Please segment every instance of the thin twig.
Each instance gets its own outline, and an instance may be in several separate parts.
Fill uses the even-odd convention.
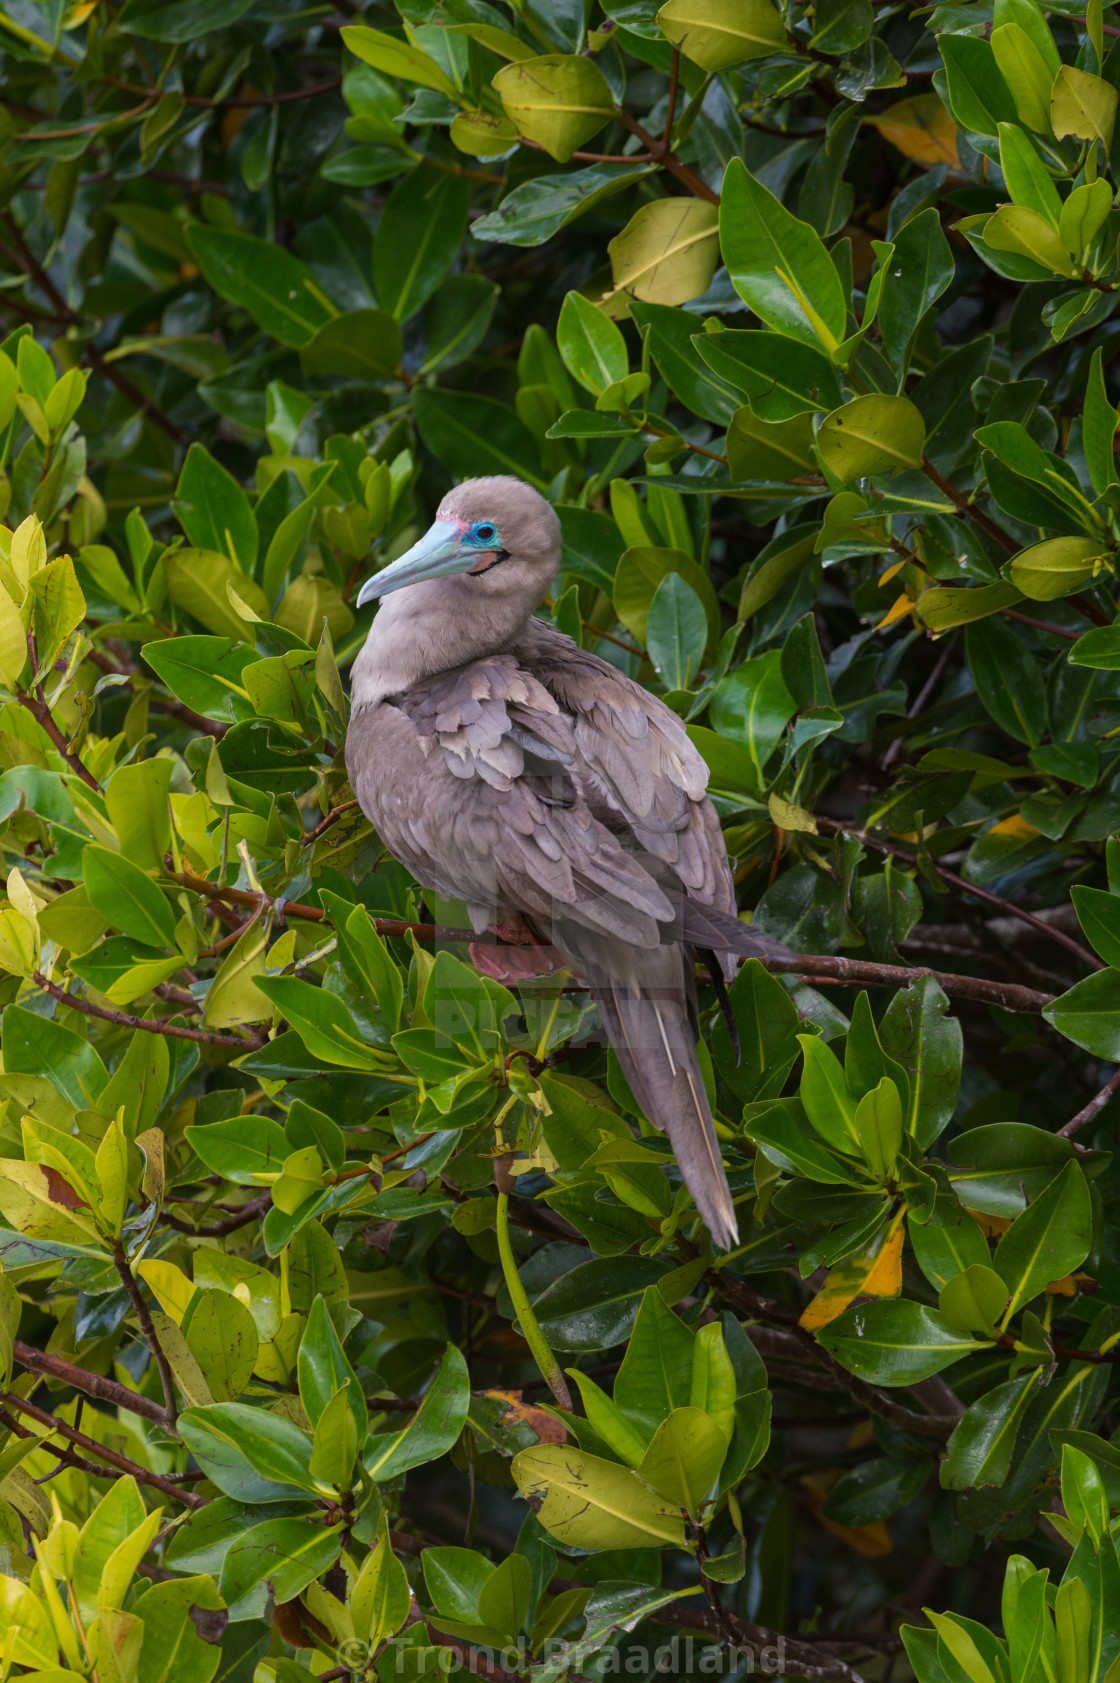
[[[118,1241],[114,1245],[113,1257],[115,1267],[134,1309],[143,1335],[159,1372],[167,1413],[173,1425],[177,1415],[177,1405],[170,1365],[158,1337],[148,1308],[131,1270],[122,1244]]]
[[[935,861],[930,862],[940,878],[960,891],[998,907],[1005,915],[1012,916],[1063,945],[1083,963],[1096,971],[1107,967],[1071,936],[1012,902],[970,882]],[[833,834],[844,833],[878,850],[901,858],[912,864],[916,863],[914,855],[901,846],[870,836],[844,821],[818,816],[816,820],[819,827]]]
[[[131,1475],[138,1482],[160,1490],[192,1508],[205,1506],[205,1499],[183,1490],[173,1482],[145,1469],[117,1452],[107,1448],[47,1411],[11,1392],[0,1393],[0,1399],[8,1409],[13,1409],[47,1427],[119,1471]],[[103,1468],[93,1467],[73,1456],[70,1463],[102,1479],[109,1476]],[[44,1441],[41,1446],[56,1456],[62,1453]],[[20,1435],[24,1435],[17,1426],[12,1428]]]
[[[962,515],[969,519],[1009,553],[1017,553],[1022,546],[999,526],[995,522],[937,470],[927,457],[922,457],[922,469],[926,475],[954,504]]]
[[[1109,1080],[1088,1102],[1085,1106],[1057,1131],[1059,1136],[1069,1138],[1094,1119],[1120,1090],[1120,1068],[1116,1069]]]
[[[200,1044],[237,1049],[242,1052],[257,1050],[264,1042],[264,1038],[232,1036],[180,1026],[163,1019],[147,1019],[135,1015],[96,1006],[86,999],[67,992],[48,980],[41,972],[35,971],[32,977],[41,988],[60,1003],[83,1014],[127,1028],[190,1041]]]
[[[208,1224],[196,1225],[173,1215],[165,1209],[161,1213],[160,1219],[175,1230],[192,1237],[222,1237],[239,1230],[266,1213],[271,1205],[271,1190],[269,1189],[228,1217]]]
[[[302,839],[301,846],[306,847],[312,845],[325,831],[336,823],[348,812],[360,805],[355,798],[333,809],[309,832]]]

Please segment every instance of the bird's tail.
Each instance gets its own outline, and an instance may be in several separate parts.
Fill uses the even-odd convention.
[[[688,1189],[718,1249],[731,1250],[738,1242],[736,1218],[696,1052],[696,1035],[684,949],[675,943],[644,950],[568,924],[563,930],[554,929],[554,940],[570,964],[584,976],[596,999],[608,1038],[644,1116],[668,1136]]]

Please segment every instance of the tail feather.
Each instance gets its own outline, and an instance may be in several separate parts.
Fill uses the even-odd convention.
[[[696,1051],[690,1011],[684,948],[674,944],[645,950],[570,926],[560,931],[554,926],[553,941],[586,979],[598,1003],[607,1034],[636,1099],[649,1121],[667,1134],[687,1186],[716,1246],[730,1251],[738,1242],[737,1224]]]
[[[789,960],[796,956],[787,946],[764,932],[744,923],[732,914],[683,896],[681,903],[682,939],[694,947],[717,953],[731,953],[746,957]]]

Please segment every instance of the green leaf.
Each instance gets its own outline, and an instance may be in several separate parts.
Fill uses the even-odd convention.
[[[219,1288],[196,1292],[183,1317],[182,1328],[189,1350],[199,1366],[214,1401],[232,1401],[247,1388],[257,1361],[259,1342],[256,1326],[250,1311],[236,1298]]]
[[[223,1178],[244,1185],[269,1185],[277,1178],[291,1147],[280,1125],[269,1119],[249,1114],[209,1124],[190,1126],[185,1130],[187,1141],[206,1167]]]
[[[1082,930],[1094,949],[1107,964],[1114,968],[1120,967],[1120,897],[1100,889],[1089,888],[1079,884],[1072,887],[1071,894]]]
[[[344,45],[357,57],[385,75],[396,77],[436,91],[451,99],[456,98],[456,90],[436,61],[424,51],[401,40],[395,36],[360,25],[348,25],[340,31]]]
[[[83,851],[83,880],[91,904],[115,928],[136,941],[155,947],[175,947],[175,919],[169,904],[160,890],[140,868],[122,855],[102,846],[90,844]]]
[[[258,1584],[268,1579],[277,1602],[290,1601],[329,1569],[337,1559],[342,1545],[342,1525],[327,1527],[309,1525],[306,1518],[282,1517],[264,1521],[234,1538],[222,1563],[219,1585],[222,1596],[231,1605],[241,1600]]]
[[[662,581],[671,574],[678,574],[703,604],[707,618],[708,633],[705,654],[709,657],[717,647],[720,628],[718,603],[710,580],[701,568],[684,552],[675,549],[641,546],[627,549],[618,562],[614,577],[613,604],[620,621],[641,644],[647,639],[648,616],[655,592]]]
[[[1118,421],[1117,408],[1108,401],[1103,371],[1103,353],[1099,347],[1092,355],[1086,388],[1083,418],[1083,448],[1094,491],[1101,497],[1120,477],[1117,472],[1113,447]]]
[[[514,1459],[510,1468],[522,1494],[534,1503],[539,1521],[550,1534],[567,1547],[596,1550],[600,1549],[681,1546],[684,1540],[684,1517],[680,1509],[652,1492],[633,1471],[569,1447],[545,1444],[521,1451]]]
[[[547,1288],[532,1304],[544,1337],[552,1348],[572,1352],[607,1349],[625,1340],[634,1324],[641,1303],[648,1289],[664,1276],[666,1269],[661,1259],[631,1256],[620,1258],[603,1257],[579,1264]]]
[[[386,1481],[411,1468],[436,1459],[450,1449],[459,1437],[469,1408],[470,1388],[466,1362],[455,1345],[448,1345],[436,1374],[425,1394],[419,1409],[409,1422],[398,1431],[369,1437],[363,1457],[366,1470],[375,1481]]]
[[[1120,970],[1109,968],[1091,974],[1044,1008],[1043,1016],[1062,1034],[1076,1045],[1098,1057],[1120,1062]]]
[[[241,681],[245,667],[260,658],[251,644],[241,640],[243,629],[239,624],[236,641],[228,637],[185,636],[144,644],[142,651],[143,657],[172,694],[194,710],[208,717],[226,722],[250,716],[251,706]]]
[[[686,1509],[693,1518],[699,1517],[701,1506],[716,1483],[728,1449],[728,1435],[699,1407],[687,1406],[673,1411],[658,1427],[637,1469],[638,1476],[674,1506]]]
[[[1003,1485],[1010,1469],[1022,1415],[1033,1394],[1039,1373],[1035,1372],[997,1386],[970,1404],[949,1439],[948,1454],[941,1467],[941,1482],[944,1489],[963,1489]]]
[[[691,1378],[695,1335],[665,1303],[655,1286],[644,1290],[624,1359],[614,1383],[614,1402],[641,1427],[647,1442],[661,1421],[675,1409],[689,1405],[691,1398]]]
[[[786,725],[797,707],[782,675],[780,650],[775,649],[741,663],[716,685],[710,705],[712,721],[717,732],[748,750],[760,790],[765,786],[765,767],[781,739]]]
[[[584,389],[597,396],[613,384],[624,379],[628,371],[629,361],[623,334],[614,321],[580,294],[574,291],[567,294],[562,305],[557,326],[557,345],[566,367]]]
[[[817,1036],[803,1034],[798,1036],[804,1059],[799,1095],[809,1121],[820,1136],[833,1150],[853,1156],[860,1154],[857,1101],[846,1078],[844,1069],[832,1049]]]
[[[1094,563],[1108,559],[1108,552],[1103,548],[1101,539],[1073,536],[1048,539],[1023,551],[1013,558],[1009,566],[1010,578],[1022,595],[1038,601],[1050,601],[1069,594],[1078,589],[1094,576]]]
[[[1079,1164],[1071,1161],[1012,1224],[998,1244],[992,1263],[1011,1293],[1004,1322],[1052,1282],[1072,1273],[1088,1256],[1092,1237],[1092,1209],[1088,1185]]]
[[[1056,138],[1070,136],[1095,143],[1100,140],[1107,151],[1110,146],[1115,125],[1118,97],[1116,88],[1109,81],[1064,63],[1057,71],[1049,98],[1049,120]]]
[[[345,375],[352,378],[361,375],[374,381],[392,377],[400,363],[402,346],[399,326],[394,316],[384,309],[363,308],[346,312],[323,323],[310,341],[300,347],[300,363],[305,373],[312,375]]]
[[[766,422],[781,422],[808,411],[826,412],[840,405],[842,395],[838,374],[833,364],[820,350],[777,333],[746,330],[725,330],[695,335],[692,341],[704,362],[726,383],[749,396],[755,416]]]
[[[256,564],[259,541],[257,522],[245,493],[232,476],[197,442],[188,451],[179,480],[173,509],[192,546],[224,554],[244,572],[251,574]]]
[[[843,484],[868,476],[902,468],[920,466],[925,444],[925,424],[920,412],[908,398],[887,394],[872,393],[853,399],[828,415],[816,435],[816,448],[825,467]]]
[[[263,330],[284,344],[299,347],[310,342],[324,322],[339,313],[326,301],[309,268],[288,250],[268,240],[197,222],[189,224],[187,236],[192,254],[209,283],[219,295],[244,308]]]
[[[164,555],[163,566],[169,597],[218,637],[226,637],[252,642],[252,628],[231,603],[229,592],[231,587],[246,606],[262,620],[268,614],[269,604],[260,586],[240,571],[228,557],[215,551],[192,549],[181,549]]]
[[[339,996],[296,977],[257,978],[256,986],[278,1009],[301,1038],[311,1054],[329,1065],[370,1072],[383,1067],[383,1055],[370,1046],[352,1014]]]
[[[498,208],[475,222],[472,231],[476,239],[525,246],[541,245],[562,228],[602,201],[649,174],[655,165],[611,162],[523,181],[506,194]]]
[[[707,616],[704,605],[696,593],[681,575],[675,572],[666,574],[657,587],[649,607],[646,624],[646,647],[666,689],[685,689],[694,682],[701,664],[708,634]]]
[[[309,1471],[311,1441],[289,1419],[234,1401],[186,1411],[178,1419],[183,1438],[213,1481],[229,1495],[242,1495],[232,1484],[239,1482],[227,1474],[227,1469],[245,1463],[273,1493],[240,1499],[277,1501],[289,1499],[294,1489],[315,1492],[316,1484]]]
[[[1046,696],[1035,661],[1012,627],[1001,620],[992,619],[969,625],[965,633],[965,645],[969,664],[982,704],[998,725],[1018,741],[1035,747],[1047,731]]]
[[[932,304],[945,292],[955,275],[955,264],[935,207],[930,207],[905,225],[893,240],[893,254],[886,264],[876,315],[885,352],[892,367],[897,373],[903,373],[907,348],[918,324]]]
[[[754,179],[741,160],[735,157],[728,166],[721,193],[720,238],[722,253],[734,287],[747,304],[774,331],[831,354],[846,337],[846,299],[837,271],[817,233],[806,223],[797,220],[763,184]]]
[[[911,1385],[936,1374],[971,1351],[985,1347],[984,1342],[954,1332],[936,1311],[907,1300],[883,1300],[849,1308],[817,1334],[818,1340],[852,1375],[888,1387]]]
[[[740,1057],[736,1060],[726,1026],[720,1016],[713,1031],[712,1050],[717,1069],[734,1093],[744,1102],[770,1097],[779,1092],[799,1050],[796,1037],[800,1018],[788,991],[755,959],[743,964],[728,994],[740,1041]]]
[[[471,393],[420,387],[413,396],[417,425],[426,446],[456,473],[477,476],[508,474],[525,479],[543,492],[546,483],[540,476],[540,452],[536,439],[512,409],[492,398]]]
[[[207,1626],[207,1613],[223,1622],[226,1607],[211,1577],[197,1576],[154,1584],[144,1589],[128,1610],[143,1625],[143,1640],[136,1672],[138,1683],[211,1683],[215,1669],[214,1645],[201,1633]]]
[[[299,1348],[298,1371],[300,1397],[312,1426],[317,1427],[327,1406],[340,1389],[344,1388],[360,1443],[364,1439],[368,1423],[366,1406],[361,1385],[345,1353],[327,1309],[326,1299],[319,1293],[314,1300]]]
[[[423,165],[397,183],[382,213],[374,243],[373,277],[380,305],[398,322],[409,321],[430,298],[447,275],[465,234],[471,197],[469,182],[458,176]],[[400,337],[396,337],[397,358],[392,367],[398,366]],[[374,312],[361,312],[364,319]],[[337,340],[340,351],[345,341]]]

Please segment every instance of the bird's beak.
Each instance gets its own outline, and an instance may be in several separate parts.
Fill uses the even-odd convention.
[[[463,539],[468,528],[466,524],[451,520],[437,520],[425,535],[415,545],[385,568],[366,581],[356,599],[356,607],[360,608],[376,598],[421,581],[466,570],[480,560],[479,548],[465,545]]]

